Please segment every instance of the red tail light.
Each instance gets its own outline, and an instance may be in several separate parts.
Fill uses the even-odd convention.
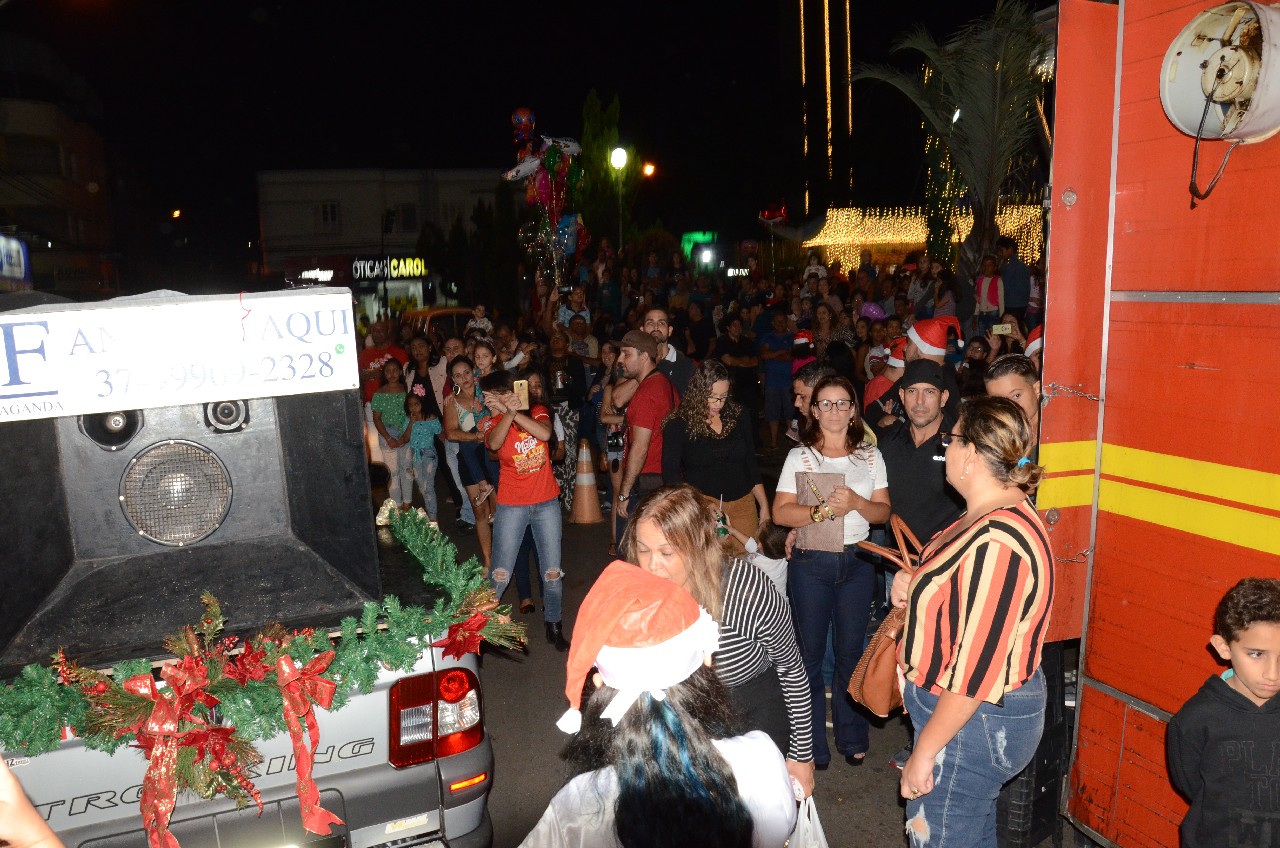
[[[391,686],[389,697],[389,762],[393,767],[402,768],[463,752],[479,744],[484,738],[478,680],[471,671],[464,669],[451,669],[445,672],[424,674],[401,679]]]

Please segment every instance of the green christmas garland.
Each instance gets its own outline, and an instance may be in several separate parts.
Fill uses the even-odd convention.
[[[475,556],[459,564],[456,547],[421,513],[393,511],[389,518],[396,539],[420,562],[424,583],[440,591],[433,608],[405,607],[393,596],[365,605],[361,617],[342,620],[339,639],[309,630],[289,632],[275,624],[240,644],[232,637],[221,637],[224,620],[216,598],[204,594],[205,618],[165,640],[166,648],[186,667],[205,675],[196,690],[217,708],[196,699],[181,722],[183,732],[218,728],[233,756],[220,764],[213,751],[182,747],[178,764],[179,788],[188,788],[207,798],[222,792],[247,803],[236,776],[239,767],[257,760],[251,743],[287,732],[282,690],[275,666],[286,655],[302,668],[333,651],[323,676],[335,684],[330,710],[342,709],[355,691],[370,693],[380,670],[408,671],[433,643],[454,657],[477,650],[481,641],[512,649],[524,644],[524,624],[511,622],[509,606],[500,606]],[[0,751],[35,756],[55,750],[69,728],[89,749],[114,752],[124,745],[139,743],[139,731],[156,701],[127,689],[124,683],[152,675],[152,665],[144,660],[122,662],[108,673],[79,667],[58,654],[52,666],[28,665],[15,680],[0,686]]]

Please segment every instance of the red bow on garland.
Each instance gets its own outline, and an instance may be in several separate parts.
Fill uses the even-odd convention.
[[[219,701],[203,690],[208,684],[207,671],[202,661],[188,656],[179,663],[165,667],[160,673],[169,687],[164,693],[159,692],[150,674],[139,674],[123,682],[124,690],[154,702],[152,712],[147,718],[127,728],[125,732],[133,732],[141,749],[149,762],[143,783],[140,804],[144,827],[151,848],[179,848],[179,843],[167,828],[176,803],[177,782],[176,769],[178,747],[189,743],[180,729],[180,720],[187,720],[205,729],[207,723],[192,711],[197,701],[207,707],[215,706]]]
[[[319,731],[312,702],[328,709],[337,687],[333,681],[321,676],[335,657],[335,652],[331,650],[318,655],[299,670],[289,655],[278,658],[276,666],[277,684],[282,691],[284,702],[283,712],[295,752],[298,797],[300,802],[303,827],[309,832],[321,835],[329,834],[333,824],[344,824],[340,818],[319,805],[319,792],[311,775],[315,750],[319,742]],[[310,744],[303,739],[301,720],[304,716]]]

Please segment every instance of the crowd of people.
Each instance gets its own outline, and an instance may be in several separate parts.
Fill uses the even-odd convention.
[[[611,554],[685,590],[719,629],[709,675],[731,704],[734,721],[708,716],[715,728],[757,730],[772,742],[801,798],[836,756],[853,768],[864,762],[870,745],[867,714],[844,693],[870,633],[891,602],[909,608],[902,656],[917,733],[915,747],[897,755],[910,823],[922,845],[947,817],[978,834],[993,825],[998,773],[954,773],[935,765],[979,723],[998,722],[1006,712],[982,707],[1017,700],[1032,718],[1043,713],[1045,692],[1038,668],[1053,587],[1045,532],[1030,501],[1038,481],[1042,277],[1018,259],[1016,245],[1003,240],[977,276],[961,284],[943,264],[923,253],[908,255],[899,267],[876,267],[868,254],[851,276],[813,254],[804,268],[770,278],[752,260],[741,278],[688,273],[680,257],[649,255],[643,268],[621,260],[604,243],[558,287],[538,277],[527,283],[528,300],[510,322],[478,303],[462,336],[413,335],[412,328],[375,323],[360,356],[370,423],[389,473],[390,496],[408,508],[417,485],[427,510],[438,517],[435,474],[442,451],[458,529],[476,532],[485,566],[500,597],[515,582],[521,612],[534,611],[529,564],[540,578],[547,640],[573,657],[585,633],[581,611],[573,638],[562,628],[562,525],[573,504],[580,439],[598,466],[600,508],[610,516]],[[917,578],[904,582],[857,543],[880,540],[892,512],[930,544]],[[1024,767],[1036,745],[1015,733],[1039,734],[1032,720],[1011,723],[1006,777]],[[1015,594],[1020,603],[996,609],[981,600],[987,590]],[[778,478],[762,472],[787,450]],[[943,782],[949,787],[937,802],[928,796]],[[939,628],[947,615],[961,628]]]

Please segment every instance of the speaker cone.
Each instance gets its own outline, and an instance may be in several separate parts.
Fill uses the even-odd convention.
[[[181,546],[201,540],[215,531],[226,517],[232,498],[231,480],[223,463],[212,451],[192,442],[173,440],[148,447],[131,460],[121,480],[119,499],[126,518],[139,534],[159,544]]]

